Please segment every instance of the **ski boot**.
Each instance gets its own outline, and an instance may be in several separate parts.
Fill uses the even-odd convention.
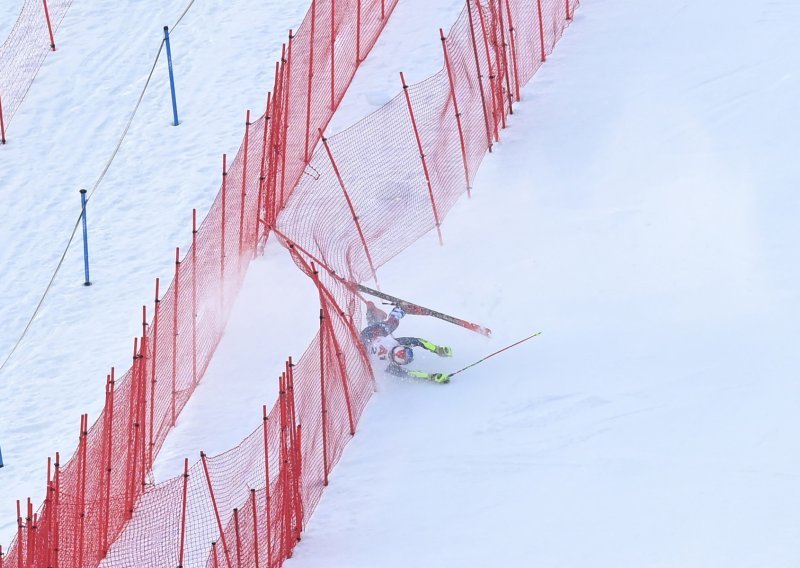
[[[423,348],[440,356],[445,357],[452,357],[453,353],[452,348],[447,346],[439,346],[429,341],[420,338],[419,340],[423,347]]]

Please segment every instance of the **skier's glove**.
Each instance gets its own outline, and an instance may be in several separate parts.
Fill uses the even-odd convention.
[[[418,371],[412,370],[407,372],[407,375],[411,377],[423,379],[432,379],[432,375],[429,373],[422,371]]]
[[[445,383],[449,382],[449,375],[442,373],[433,373],[433,374],[422,371],[408,371],[407,375],[411,377],[423,379],[431,380],[438,383]]]
[[[437,346],[435,351],[437,355],[444,357],[452,357],[453,355],[453,351],[451,347],[445,346]]]
[[[391,311],[389,315],[390,317],[394,317],[399,320],[403,318],[406,314],[406,312],[399,306],[395,306]]]

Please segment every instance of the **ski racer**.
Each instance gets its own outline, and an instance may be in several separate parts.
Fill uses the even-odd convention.
[[[438,346],[424,339],[413,337],[405,337],[393,338],[392,333],[397,329],[400,320],[404,317],[406,313],[401,306],[397,305],[392,309],[388,316],[372,302],[367,302],[367,320],[368,326],[361,331],[361,338],[371,356],[382,362],[387,362],[386,371],[394,375],[402,377],[410,377],[431,380],[437,383],[449,383],[449,375],[444,373],[432,373],[405,369],[404,366],[412,362],[414,357],[413,347],[419,347],[443,357],[452,357],[452,348],[444,346]]]

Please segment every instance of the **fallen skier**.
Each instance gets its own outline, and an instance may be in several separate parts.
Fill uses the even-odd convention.
[[[399,327],[399,322],[407,313],[399,306],[395,306],[388,315],[379,308],[372,302],[367,302],[367,327],[361,331],[361,338],[371,356],[381,362],[387,362],[386,371],[396,376],[417,378],[429,380],[439,383],[448,383],[450,378],[447,373],[430,373],[423,371],[405,369],[404,367],[413,361],[414,357],[413,347],[424,349],[443,357],[452,357],[452,348],[444,346],[438,346],[422,338],[410,337],[402,337],[396,338],[391,335]]]

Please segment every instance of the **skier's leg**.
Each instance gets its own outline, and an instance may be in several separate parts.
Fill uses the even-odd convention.
[[[439,346],[425,339],[412,337],[395,338],[401,345],[410,346],[416,346],[437,354],[437,355],[445,357],[452,357],[453,353],[452,348],[445,346]]]

